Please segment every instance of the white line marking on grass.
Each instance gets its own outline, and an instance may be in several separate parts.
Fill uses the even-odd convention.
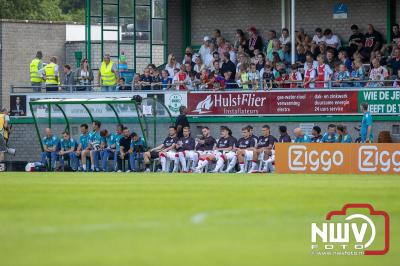
[[[262,210],[264,210],[260,208],[257,208],[253,209],[234,209],[218,210],[206,211],[198,213],[190,217],[190,222],[193,224],[200,224],[204,222],[207,218],[212,217],[228,215],[240,215],[244,213],[254,212],[258,212]]]

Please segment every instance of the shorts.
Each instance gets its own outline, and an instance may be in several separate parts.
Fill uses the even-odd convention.
[[[150,151],[150,157],[151,159],[155,159],[159,158],[159,152],[157,151]]]
[[[165,157],[169,160],[175,160],[175,156],[176,152],[174,151],[167,151],[169,152],[164,153],[166,152],[160,152],[160,154],[164,154]]]
[[[183,153],[183,154],[185,158],[186,159],[188,160],[193,158],[193,156],[195,153],[195,151],[191,150],[185,150],[187,151],[183,151],[177,152],[177,154],[179,153]]]
[[[253,151],[251,150],[246,150],[245,153],[245,160],[249,161],[253,160]]]

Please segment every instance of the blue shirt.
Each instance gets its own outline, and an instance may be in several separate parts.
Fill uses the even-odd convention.
[[[296,143],[310,143],[311,141],[310,137],[308,135],[304,135],[301,137],[296,137],[295,142]]]
[[[162,82],[162,88],[163,90],[167,90],[168,88],[168,84],[172,84],[172,78],[168,77],[167,79],[162,78],[161,80]]]
[[[116,144],[115,141],[115,136],[114,134],[110,134],[106,137],[102,137],[101,140],[102,143],[105,143],[107,148],[112,148],[111,146],[115,145]]]
[[[43,141],[42,141],[45,146],[47,146],[47,148],[52,148],[57,147],[58,143],[59,145],[59,140],[57,136],[53,135],[54,136],[48,137],[47,136],[43,138]]]
[[[60,144],[62,150],[67,151],[71,149],[71,148],[75,148],[76,146],[76,141],[74,139],[70,138],[69,140],[61,139]]]
[[[342,143],[352,143],[352,139],[350,135],[348,134],[346,134],[342,136],[341,144]]]
[[[100,132],[92,131],[93,132],[89,133],[89,141],[93,144],[98,144],[98,146],[101,142],[102,137],[100,136]]]
[[[338,142],[338,134],[330,135],[327,131],[323,136],[321,140],[322,143],[333,143]]]
[[[82,150],[86,149],[88,147],[89,139],[89,134],[81,134],[79,140],[80,143],[82,147]]]
[[[369,111],[365,113],[364,112],[361,124],[361,132],[360,130],[361,137],[361,141],[364,142],[366,141],[367,137],[368,127],[371,126],[372,126],[373,122],[372,116],[370,112]],[[369,137],[370,138],[368,139],[372,141],[373,137],[372,133],[372,129]]]
[[[120,149],[120,140],[123,136],[124,135],[120,134],[115,133],[114,136],[114,138],[116,146],[116,151],[119,151]]]
[[[144,152],[146,148],[146,144],[143,138],[141,137],[136,141],[131,140],[133,141],[131,141],[130,148],[133,149],[134,152]]]

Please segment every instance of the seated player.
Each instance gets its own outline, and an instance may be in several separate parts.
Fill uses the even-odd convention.
[[[124,127],[124,125],[122,124],[118,124],[116,127],[116,132],[114,133],[115,143],[116,146],[115,147],[113,166],[113,170],[116,171],[117,171],[117,160],[119,155],[120,149],[120,140],[123,136],[122,132]]]
[[[143,137],[139,137],[137,133],[133,132],[130,136],[131,136],[131,141],[129,153],[130,153],[130,164],[131,170],[135,172],[139,171],[139,170],[136,166],[136,162],[137,160],[139,165],[141,161],[142,163],[144,158],[144,153],[147,149],[147,145]]]
[[[86,171],[86,156],[87,155],[83,156],[84,152],[85,154],[89,154],[91,152],[88,150],[89,146],[89,142],[88,125],[86,124],[81,124],[80,126],[80,130],[81,134],[79,138],[79,143],[77,149],[75,153],[78,158],[81,158],[82,168],[79,170],[84,171]]]
[[[274,148],[267,148],[264,154],[265,154],[264,159],[263,157],[264,162],[263,169],[260,171],[263,173],[273,173],[275,170],[275,152]]]
[[[333,143],[338,142],[338,134],[336,132],[336,125],[332,124],[329,124],[327,130],[327,131],[323,136],[321,140],[322,143]]]
[[[64,132],[62,133],[63,137],[60,142],[60,150],[58,154],[59,154],[60,158],[60,162],[62,170],[64,170],[64,161],[65,159],[69,159],[71,169],[75,172],[78,168],[78,164],[79,164],[75,151],[77,145],[75,139],[71,138],[69,133],[68,132]]]
[[[247,125],[246,127],[242,128],[242,138],[240,138],[237,142],[236,149],[236,153],[238,160],[240,169],[241,170],[236,173],[245,173],[245,160],[250,162],[253,158],[253,153],[255,149],[256,142],[254,137],[252,137],[251,130]]]
[[[122,172],[123,168],[122,170],[123,161],[127,160],[128,161],[128,165],[127,169],[123,169],[127,172],[131,171],[129,166],[130,162],[130,154],[129,152],[131,144],[131,139],[129,130],[127,127],[123,127],[122,132],[122,136],[119,142],[120,151],[119,152],[117,158],[117,172]]]
[[[42,141],[43,145],[43,150],[44,150],[41,155],[41,161],[43,165],[47,165],[47,159],[51,160],[50,161],[50,168],[52,171],[55,170],[58,151],[59,139],[57,136],[53,135],[52,131],[50,128],[46,128],[45,131],[45,136]]]
[[[343,125],[338,125],[337,128],[338,137],[337,140],[338,143],[352,143],[352,139],[350,135],[348,134],[347,127]]]
[[[96,172],[100,171],[99,166],[100,149],[101,139],[100,133],[101,123],[100,121],[93,121],[92,125],[93,127],[92,132],[89,133],[89,142],[88,149],[83,152],[83,157],[89,156],[90,157],[91,165],[91,171],[96,171]]]
[[[258,141],[258,137],[255,135],[254,134],[254,128],[250,125],[249,125],[246,127],[250,130],[251,138],[253,138],[255,142],[256,145]]]
[[[274,137],[275,136],[270,135],[270,129],[269,125],[264,125],[262,128],[262,136],[260,136],[253,152],[252,165],[251,169],[248,173],[253,173],[258,172],[257,169],[257,162],[260,160],[265,160],[265,158],[269,158],[269,154],[271,154],[274,143],[279,141]]]
[[[186,127],[183,128],[183,137],[178,140],[177,145],[177,152],[175,156],[174,171],[177,171],[180,162],[182,168],[181,168],[183,173],[185,173],[189,172],[189,170],[186,161],[188,160],[192,160],[195,152],[195,148],[196,144],[194,139],[191,135],[190,128],[186,126]],[[192,164],[192,172],[195,168],[193,162]]]
[[[203,127],[202,130],[202,136],[196,140],[197,144],[195,149],[196,151],[193,156],[193,163],[198,165],[197,166],[195,170],[196,173],[201,173],[206,166],[207,166],[209,161],[207,160],[208,154],[212,154],[214,146],[216,142],[216,140],[212,137],[210,133],[210,129],[207,127]]]
[[[294,129],[295,141],[293,142],[298,143],[307,143],[311,142],[311,138],[308,135],[304,134],[301,128],[296,128]]]
[[[236,164],[236,154],[233,150],[235,146],[237,140],[232,136],[232,132],[229,128],[225,126],[221,126],[220,131],[220,138],[217,143],[216,147],[213,153],[208,156],[208,161],[216,161],[216,168],[211,172],[216,173],[222,172],[224,165],[226,161],[232,163],[234,168]]]
[[[100,149],[100,154],[102,165],[102,169],[105,173],[108,169],[107,162],[110,157],[114,158],[114,156],[116,148],[116,142],[115,135],[110,132],[106,129],[100,131],[101,140]]]
[[[279,130],[280,134],[279,141],[281,143],[290,143],[292,142],[291,138],[288,134],[287,131],[287,127],[285,126],[279,126]]]
[[[313,143],[320,143],[322,138],[321,132],[321,128],[318,126],[314,126],[312,130],[312,134],[313,138],[312,136],[311,141]]]
[[[170,125],[169,130],[169,134],[161,145],[158,146],[149,151],[145,152],[144,155],[145,172],[150,172],[150,167],[151,159],[161,158],[160,159],[162,170],[162,172],[166,172],[170,169],[167,169],[167,162],[170,161],[174,161],[175,159],[175,149],[174,151],[177,141],[178,143],[177,131],[176,127]]]

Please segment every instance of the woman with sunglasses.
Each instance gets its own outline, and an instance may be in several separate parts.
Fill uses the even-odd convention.
[[[90,86],[94,78],[93,72],[90,67],[86,58],[85,58],[81,60],[81,66],[76,72],[76,77],[78,82],[80,86],[77,87],[77,90],[80,91],[90,91],[91,89],[91,87]]]
[[[174,75],[174,70],[178,68],[179,70],[180,68],[180,64],[178,63],[174,54],[169,54],[168,59],[168,61],[165,67],[165,70],[167,70],[170,78],[173,78],[175,74]]]

